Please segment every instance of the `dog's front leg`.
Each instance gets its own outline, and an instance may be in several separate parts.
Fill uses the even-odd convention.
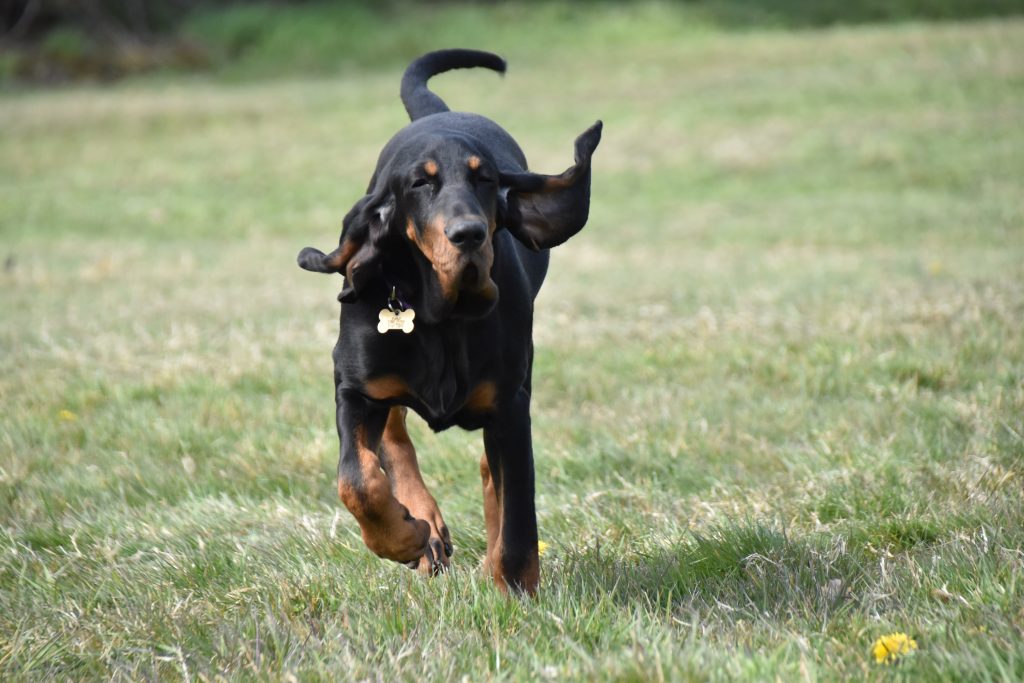
[[[394,405],[389,411],[382,437],[380,451],[381,461],[391,482],[394,495],[418,519],[426,521],[430,527],[430,538],[428,542],[432,552],[421,557],[417,570],[424,575],[434,575],[448,568],[453,549],[449,532],[436,501],[425,485],[420,472],[415,449],[406,428],[406,408]]]
[[[534,472],[529,408],[530,395],[524,388],[508,398],[500,400],[493,422],[484,429],[485,463],[481,462],[481,473],[484,479],[485,517],[488,527],[488,556],[485,561],[498,587],[503,591],[535,593],[539,583],[538,535],[534,496]]]
[[[429,566],[435,562],[429,545],[430,528],[426,521],[413,518],[406,507],[396,499],[386,475],[382,470],[378,454],[389,408],[373,403],[357,392],[338,389],[337,393],[337,423],[340,442],[340,456],[338,468],[338,487],[339,497],[359,523],[365,545],[378,556],[413,566],[418,565],[421,557],[426,556]]]

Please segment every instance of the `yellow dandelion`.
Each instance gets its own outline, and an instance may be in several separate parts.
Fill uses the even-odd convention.
[[[539,555],[544,555],[549,546],[547,542],[539,540],[537,546]]]
[[[57,416],[60,421],[70,422],[77,421],[78,417],[75,413],[67,409],[63,409],[58,412]]]
[[[875,642],[872,648],[872,653],[875,657],[876,663],[892,663],[902,656],[910,653],[918,648],[916,641],[904,633],[893,633],[881,637]]]

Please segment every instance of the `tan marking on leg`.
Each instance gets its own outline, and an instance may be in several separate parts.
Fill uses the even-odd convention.
[[[502,558],[503,549],[499,538],[492,554],[492,577],[497,588],[503,593],[513,592],[526,594],[532,596],[536,595],[539,584],[539,558],[537,548],[533,548],[528,554],[527,561],[525,565],[517,576],[507,576]]]
[[[363,387],[364,393],[371,398],[378,400],[391,400],[411,396],[412,393],[407,384],[403,379],[395,375],[386,375],[368,380]]]
[[[378,556],[401,562],[408,562],[423,557],[430,531],[427,524],[420,520],[411,519],[407,510],[392,494],[390,483],[380,467],[380,461],[375,451],[367,441],[364,427],[357,427],[354,434],[360,466],[360,480],[356,483],[339,480],[338,490],[340,498],[356,519],[360,526],[364,542],[368,548]]]
[[[406,506],[414,517],[426,521],[430,528],[430,533],[435,559],[445,567],[449,565],[448,556],[444,549],[444,543],[451,543],[444,520],[435,500],[423,481],[414,447],[406,428],[407,408],[396,406],[390,409],[382,438],[382,447],[385,458],[384,464],[392,483],[392,489],[397,499]],[[424,556],[421,560],[418,569],[423,574],[433,574],[433,568]]]
[[[480,471],[483,488],[483,502],[487,541],[487,547],[483,564],[485,572],[492,572],[495,564],[494,555],[500,533],[500,508],[496,490],[491,475],[485,454],[480,461]]]
[[[364,507],[360,497],[359,491],[349,483],[339,478],[337,486],[339,500],[341,500],[357,519],[363,514]]]
[[[495,410],[496,406],[496,386],[494,382],[490,381],[484,381],[477,385],[472,391],[466,401],[465,408],[474,412],[491,412]]]
[[[526,563],[515,577],[507,575],[503,560],[503,546],[501,538],[501,510],[502,504],[500,491],[495,486],[485,454],[480,460],[480,470],[483,487],[484,516],[487,534],[487,548],[483,562],[483,571],[490,574],[496,586],[502,593],[521,592],[532,596],[536,594],[539,584],[539,552],[536,546],[528,550]]]
[[[515,577],[514,581],[519,589],[531,596],[536,595],[539,586],[540,570],[538,551],[535,546],[529,556],[527,563],[519,577]]]

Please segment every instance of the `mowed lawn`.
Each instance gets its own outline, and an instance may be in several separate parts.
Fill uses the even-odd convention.
[[[381,145],[406,120],[397,96],[401,66],[317,78],[237,81],[167,77],[117,85],[0,94],[0,679],[526,680],[1023,679],[1024,658],[1024,20],[879,26],[794,32],[693,30],[675,35],[666,10],[648,12],[623,32],[609,9],[606,29],[538,51],[507,49],[509,74],[457,72],[434,81],[451,106],[491,115],[520,140],[535,170],[558,173],[571,163],[573,137],[601,117],[606,138],[596,154],[591,219],[585,231],[557,251],[537,308],[534,425],[543,586],[536,600],[505,599],[479,572],[484,540],[478,469],[480,435],[412,428],[425,476],[451,527],[456,548],[451,574],[428,581],[371,555],[335,495],[336,446],[330,352],[336,334],[340,278],[305,274],[293,262],[300,247],[335,245],[341,217],[362,193]],[[913,637],[918,649],[895,664],[875,664],[874,640],[895,631]]]

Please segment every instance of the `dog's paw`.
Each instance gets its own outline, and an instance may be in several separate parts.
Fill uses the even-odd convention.
[[[404,564],[417,562],[429,545],[432,529],[426,521],[414,518],[404,506],[400,506],[401,519],[394,519],[388,524],[361,527],[364,544],[377,556]]]
[[[450,565],[450,560],[454,552],[454,548],[451,542],[449,530],[438,513],[437,515],[425,520],[430,528],[430,534],[422,555],[416,560],[406,563],[408,567],[415,570],[420,574],[427,577],[436,576],[447,571]]]

